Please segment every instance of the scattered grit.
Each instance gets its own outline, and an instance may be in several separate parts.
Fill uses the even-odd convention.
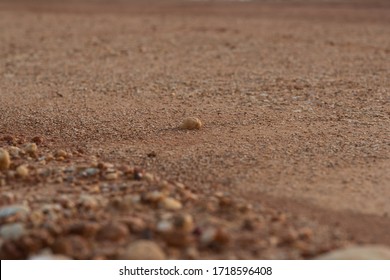
[[[337,230],[321,226],[312,221],[260,205],[250,205],[233,196],[215,189],[206,193],[180,183],[167,181],[142,169],[119,162],[103,162],[97,156],[86,154],[80,150],[51,150],[42,136],[30,139],[14,136],[1,137],[0,162],[0,182],[1,186],[0,205],[0,259],[256,259],[297,259],[314,258],[320,254],[351,244],[347,236]]]

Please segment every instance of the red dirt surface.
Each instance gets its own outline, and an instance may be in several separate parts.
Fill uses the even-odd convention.
[[[8,238],[5,233],[0,240],[2,258],[30,258],[44,249],[72,258],[126,258],[123,247],[139,239],[152,239],[163,251],[166,258],[228,258],[237,259],[264,258],[289,259],[312,258],[324,252],[351,244],[390,244],[390,78],[390,5],[388,1],[301,1],[297,3],[261,1],[242,2],[205,1],[0,1],[0,145],[11,154],[12,166],[0,172],[1,207],[24,206],[23,214],[3,216],[2,225],[24,224],[19,238]],[[198,117],[203,123],[202,129],[187,131],[178,128],[185,117]],[[177,220],[186,220],[187,215],[191,215],[189,229],[175,228]],[[164,202],[167,197],[175,199],[182,207],[166,209]],[[29,167],[29,175],[23,178],[16,170],[23,163]],[[117,229],[118,236],[108,237],[104,234],[105,226]],[[24,145],[37,141],[38,151],[30,154]],[[162,222],[171,226],[165,233],[160,227]],[[56,154],[59,149],[66,152],[63,156]]]

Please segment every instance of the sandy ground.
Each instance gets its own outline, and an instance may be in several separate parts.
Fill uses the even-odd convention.
[[[22,151],[11,155],[12,165],[1,173],[2,207],[24,205],[26,213],[15,218],[4,217],[3,224],[23,223],[22,237],[2,239],[2,258],[27,258],[45,249],[74,258],[125,258],[122,245],[141,238],[154,240],[169,258],[312,258],[323,252],[351,244],[369,243],[390,245],[390,91],[390,6],[388,1],[302,1],[295,5],[287,1],[211,2],[169,1],[150,2],[120,1],[0,1],[0,130],[1,146],[11,153],[14,145]],[[184,131],[177,128],[186,116],[198,117],[205,124],[199,131]],[[105,238],[101,226],[113,219],[122,238]],[[93,222],[93,234],[80,234],[72,228],[75,223]],[[124,194],[142,198],[139,207],[122,207]],[[168,228],[178,218],[191,221],[188,230]],[[56,214],[34,222],[30,213],[46,212],[55,207]],[[166,196],[173,197],[182,207],[163,208]],[[38,145],[38,152],[29,152],[24,146],[34,138]],[[30,174],[24,178],[16,170],[20,164],[27,164]],[[166,187],[168,191],[158,198],[144,198]],[[42,235],[51,235],[50,241],[40,243],[33,238]],[[79,175],[89,168],[98,170],[97,176]],[[99,251],[95,245],[107,241],[108,252]],[[85,254],[74,254],[77,246],[85,246]],[[85,208],[83,194],[94,202]],[[145,181],[132,166],[148,174]],[[76,238],[80,244],[76,246],[68,238]],[[67,207],[78,210],[67,215]],[[183,243],[171,242],[172,235]],[[56,230],[47,228],[47,219]],[[51,169],[46,178],[40,174]],[[55,200],[60,195],[65,197],[61,202]],[[118,174],[111,178],[108,173]]]

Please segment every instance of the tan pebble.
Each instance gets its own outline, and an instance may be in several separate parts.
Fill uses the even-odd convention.
[[[49,153],[45,158],[46,161],[49,162],[53,160],[54,160],[54,156],[53,155]]]
[[[121,167],[121,169],[123,173],[123,174],[128,175],[133,175],[134,171],[134,168],[130,166],[126,165],[125,165]]]
[[[191,215],[187,214],[181,214],[174,217],[173,222],[175,229],[178,230],[189,233],[190,232],[192,232],[194,228],[194,223],[193,218]]]
[[[60,158],[66,158],[68,154],[67,153],[66,151],[62,150],[57,150],[55,154],[55,156],[57,159]]]
[[[9,168],[11,163],[10,156],[8,152],[9,151],[3,150],[5,149],[0,148],[0,170],[5,170]]]
[[[177,182],[176,181],[175,186],[179,189],[184,190],[186,187],[183,183]]]
[[[135,205],[139,203],[139,201],[132,195],[127,195],[123,197],[118,197],[110,201],[110,206],[111,206],[115,209],[121,210],[122,211],[126,211],[133,207]]]
[[[169,210],[178,210],[182,208],[182,203],[174,198],[167,197],[163,199],[162,199],[159,204],[161,208],[163,208]]]
[[[184,201],[194,201],[198,200],[198,196],[192,192],[188,190],[181,190],[180,192]]]
[[[106,180],[116,180],[120,177],[119,176],[118,172],[109,172],[111,173],[106,173],[104,177],[105,177]]]
[[[324,260],[390,260],[390,247],[383,246],[379,245],[366,245],[364,246],[356,246],[348,248],[336,250],[319,256],[315,259]]]
[[[34,143],[28,143],[25,147],[25,152],[29,155],[33,157],[36,157],[38,150],[38,148],[36,144]]]
[[[97,194],[101,192],[100,186],[98,185],[91,185],[93,186],[89,186],[88,189],[89,193],[93,194]]]
[[[97,233],[96,238],[99,240],[106,240],[113,241],[117,242],[125,239],[128,237],[129,233],[127,226],[122,223],[115,222],[111,222],[103,226]]]
[[[28,176],[29,172],[28,167],[25,165],[19,165],[21,166],[17,167],[16,172],[19,177],[24,178]]]
[[[145,172],[147,173],[144,173],[143,179],[150,183],[153,183],[155,179],[153,174],[149,173]]]
[[[199,130],[203,125],[200,119],[193,117],[189,117],[185,119],[184,119],[181,125],[180,126],[181,129],[192,130]]]
[[[162,260],[166,259],[166,256],[158,244],[152,241],[144,240],[139,240],[135,242],[134,242],[127,247],[125,251],[120,257],[120,259],[133,260]]]
[[[161,189],[165,192],[165,191],[170,192],[172,192],[174,190],[174,186],[168,182],[164,180],[162,181],[158,184]]]
[[[223,192],[219,191],[218,191],[214,193],[214,196],[218,198],[224,197],[225,196]]]
[[[164,199],[165,198],[165,194],[163,192],[157,191],[153,191],[145,194],[143,198],[144,201],[152,203],[156,203]]]
[[[164,180],[163,180],[159,182],[159,186],[164,189],[170,189],[174,187],[168,182],[169,181]]]
[[[36,211],[38,210],[34,211],[28,217],[30,222],[35,226],[39,226],[43,223],[44,219],[44,215],[43,215],[42,211]]]

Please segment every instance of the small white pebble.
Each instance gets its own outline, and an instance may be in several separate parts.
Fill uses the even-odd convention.
[[[216,236],[216,230],[213,228],[209,228],[201,235],[201,239],[200,240],[202,244],[207,245],[214,241],[214,240]]]
[[[157,223],[156,229],[158,232],[165,233],[169,232],[173,230],[173,226],[172,222],[171,222],[167,220],[162,220]]]

